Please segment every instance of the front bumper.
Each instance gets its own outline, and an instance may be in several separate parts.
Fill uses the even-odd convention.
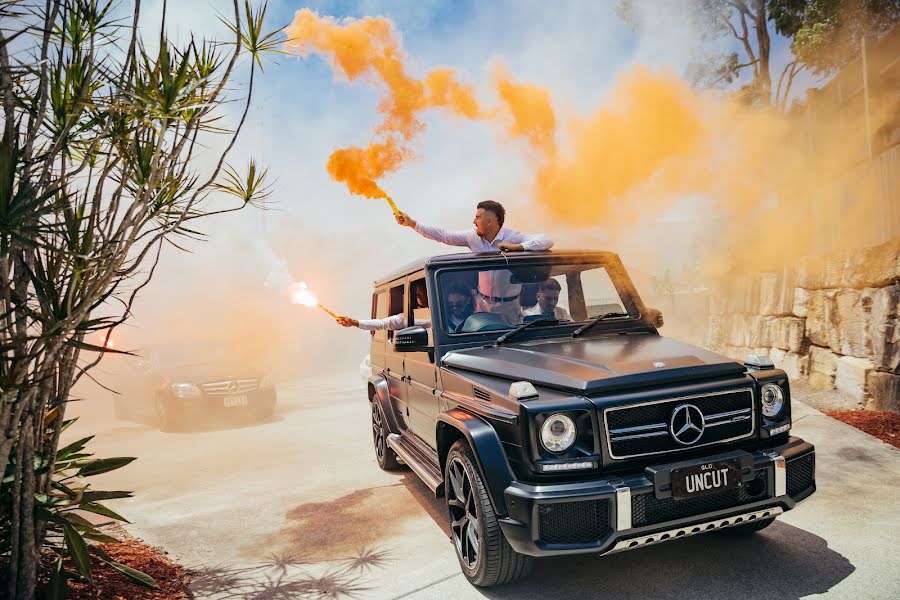
[[[668,478],[672,465],[652,466],[638,474],[584,482],[548,485],[534,485],[514,481],[504,492],[509,515],[499,522],[509,544],[519,553],[535,556],[552,556],[576,554],[604,554],[775,516],[791,509],[815,491],[815,451],[812,445],[792,436],[784,445],[752,452],[737,451],[704,457],[701,462],[738,458],[742,468],[743,485],[736,489],[685,500],[673,500]]]

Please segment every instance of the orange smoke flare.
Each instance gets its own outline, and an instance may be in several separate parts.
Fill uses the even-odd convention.
[[[334,180],[344,183],[351,193],[371,198],[386,199],[395,213],[400,211],[376,181],[385,175],[399,170],[405,160],[414,155],[408,144],[425,127],[418,114],[429,108],[442,108],[455,115],[467,118],[477,118],[482,112],[472,87],[457,80],[455,71],[447,68],[433,69],[420,80],[407,73],[405,58],[390,21],[384,18],[345,19],[340,22],[305,8],[296,12],[293,22],[285,29],[288,49],[304,57],[314,52],[327,58],[336,72],[351,81],[360,79],[380,89],[383,95],[378,107],[383,119],[376,129],[376,137],[366,148],[352,147],[335,150],[328,161],[328,172]]]

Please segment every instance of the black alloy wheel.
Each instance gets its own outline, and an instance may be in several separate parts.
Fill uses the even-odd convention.
[[[373,398],[371,402],[372,416],[372,432],[375,451],[378,464],[381,469],[390,471],[398,469],[400,465],[393,450],[387,444],[387,436],[389,432],[385,420],[380,404],[377,399]]]
[[[504,537],[470,448],[463,439],[453,444],[448,455],[445,470],[445,495],[450,521],[450,530],[463,575],[474,585],[484,587],[513,582],[524,577],[530,572],[534,562],[532,558],[515,552]]]

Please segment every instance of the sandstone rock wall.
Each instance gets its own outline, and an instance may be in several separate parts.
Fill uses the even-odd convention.
[[[710,293],[708,334],[706,340],[696,340],[737,359],[751,353],[767,354],[794,379],[806,380],[814,387],[839,390],[849,406],[900,412],[900,236],[886,243],[847,255],[803,260],[795,267],[786,267],[776,272],[737,274]]]

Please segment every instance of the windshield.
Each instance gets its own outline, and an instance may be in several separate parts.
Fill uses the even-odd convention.
[[[459,334],[508,330],[532,320],[550,320],[562,325],[586,322],[599,315],[607,313],[627,313],[625,319],[638,317],[638,312],[627,293],[623,293],[616,283],[605,265],[595,262],[573,261],[564,262],[516,264],[442,271],[439,275],[439,286],[442,303],[443,325],[445,332]]]

